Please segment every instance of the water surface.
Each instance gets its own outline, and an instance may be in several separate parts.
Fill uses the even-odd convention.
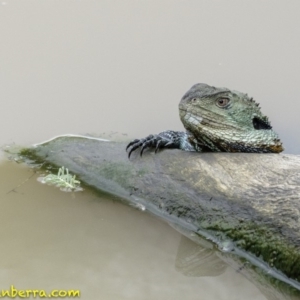
[[[227,267],[220,261],[207,271],[207,276],[199,269],[198,274],[192,271],[188,277],[180,271],[178,256],[179,246],[189,245],[189,242],[181,243],[182,236],[167,224],[143,212],[107,197],[101,197],[88,190],[76,193],[65,193],[54,187],[41,184],[37,179],[40,175],[27,167],[10,161],[0,163],[0,176],[5,179],[0,183],[2,225],[0,229],[1,245],[0,266],[1,264],[0,277],[1,289],[8,289],[12,283],[17,289],[43,289],[47,291],[54,289],[80,289],[82,299],[199,299],[200,294],[207,299],[240,299],[240,293],[247,291],[246,299],[265,299],[254,285],[241,276],[236,270]],[[221,274],[216,277],[207,277],[208,276]],[[214,267],[217,271],[213,272]]]

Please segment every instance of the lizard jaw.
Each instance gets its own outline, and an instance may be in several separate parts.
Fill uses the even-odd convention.
[[[204,119],[200,116],[195,115],[189,112],[187,112],[184,117],[185,118],[183,118],[186,123],[187,121],[187,124],[191,124],[195,126],[198,126],[203,120]]]

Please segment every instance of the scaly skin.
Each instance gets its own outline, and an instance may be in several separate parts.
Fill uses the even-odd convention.
[[[141,139],[137,139],[129,143],[126,149],[130,149],[128,155],[129,158],[131,153],[141,146],[141,155],[146,148],[155,148],[155,152],[161,148],[176,148],[188,151],[195,151],[204,152],[208,151],[217,152],[243,152],[266,153],[278,153],[283,151],[284,149],[278,135],[273,131],[270,123],[267,117],[260,112],[259,104],[245,94],[225,88],[218,88],[199,83],[195,85],[184,95],[179,104],[179,111],[181,120],[187,132],[166,131]]]

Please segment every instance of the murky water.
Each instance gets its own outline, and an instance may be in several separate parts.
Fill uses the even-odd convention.
[[[182,130],[177,106],[182,94],[195,83],[202,82],[247,92],[259,102],[283,141],[287,153],[300,154],[299,116],[300,40],[299,1],[137,1],[82,1],[78,0],[24,1],[0,1],[0,53],[1,145],[12,143],[28,145],[65,133],[101,135],[105,131],[127,133],[129,137],[140,137],[167,129]],[[218,265],[222,270],[217,277],[210,277],[215,271],[207,269],[207,276],[198,270],[198,277],[189,276],[178,267],[178,252],[181,246],[181,235],[163,222],[147,214],[105,197],[101,198],[89,191],[72,194],[38,183],[34,172],[26,167],[4,159],[0,168],[1,218],[0,290],[14,284],[17,288],[66,289],[80,289],[83,299],[242,299],[266,299],[264,295],[238,272],[223,265]]]
[[[108,198],[101,198],[89,191],[78,193],[63,193],[59,189],[39,183],[36,179],[38,175],[31,170],[13,162],[5,162],[0,165],[0,176],[6,180],[1,182],[1,214],[2,226],[0,227],[1,247],[0,263],[1,267],[0,277],[1,289],[7,288],[12,284],[19,289],[77,289],[81,290],[81,299],[196,299],[203,294],[206,299],[240,299],[240,292],[247,292],[247,299],[264,299],[255,287],[234,270],[225,267],[220,261],[219,265],[223,269],[219,277],[188,277],[176,270],[177,254],[181,239],[181,235],[167,224],[145,213]]]

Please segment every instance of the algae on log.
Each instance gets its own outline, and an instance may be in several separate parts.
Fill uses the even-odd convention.
[[[165,150],[155,155],[151,152],[144,153],[142,159],[137,152],[129,161],[125,149],[125,143],[117,142],[107,142],[76,137],[61,137],[29,149],[22,150],[21,154],[35,161],[45,161],[53,165],[67,167],[71,172],[76,173],[83,182],[98,189],[118,196],[136,205],[145,207],[149,211],[171,222],[213,240],[222,250],[235,252],[239,254],[246,253],[258,259],[279,270],[293,281],[296,287],[300,278],[300,225],[299,221],[300,207],[300,156],[271,154],[219,153],[206,153],[186,152],[179,150]]]

